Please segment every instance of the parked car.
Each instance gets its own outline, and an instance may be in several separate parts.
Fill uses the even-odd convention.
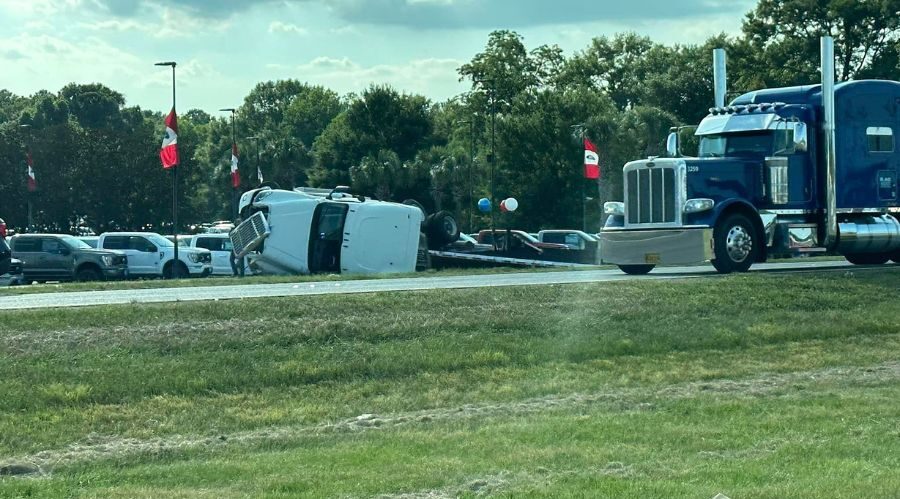
[[[208,233],[206,234],[199,234],[192,236],[188,242],[188,245],[193,248],[201,248],[209,250],[212,256],[213,275],[222,275],[229,276],[233,275],[233,269],[231,265],[231,261],[233,245],[227,233]],[[247,264],[244,271],[247,276],[253,273]]]
[[[127,257],[122,252],[97,250],[79,239],[69,235],[45,234],[19,234],[10,239],[13,256],[21,260],[26,284],[32,281],[42,282],[49,281],[91,281],[109,279],[123,279],[128,277],[128,268]]]
[[[572,261],[580,263],[595,264],[599,263],[599,242],[597,238],[589,234],[579,230],[543,230],[538,233],[538,239],[542,242],[564,244],[575,252],[576,259]]]
[[[460,233],[458,240],[442,248],[443,251],[474,253],[480,253],[492,251],[494,249],[492,245],[479,243],[476,239],[464,233]]]
[[[79,236],[78,239],[85,243],[92,248],[97,248],[98,244],[99,236]]]
[[[176,275],[196,277],[205,277],[212,273],[211,253],[207,250],[198,248],[192,248],[179,244],[178,261],[176,262],[174,256],[175,244],[158,233],[146,232],[109,232],[100,235],[98,242],[98,248],[123,251],[128,257],[129,275],[140,277],[161,277],[170,278]]]
[[[515,258],[531,259],[555,261],[571,261],[571,251],[565,244],[543,243],[530,234],[520,230],[499,229],[495,230],[486,229],[479,232],[477,239],[478,243],[496,246],[499,255]]]

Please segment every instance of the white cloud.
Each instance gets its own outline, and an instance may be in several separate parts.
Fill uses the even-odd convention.
[[[175,38],[196,36],[214,32],[221,32],[230,28],[231,24],[228,20],[211,20],[194,17],[181,10],[167,7],[155,7],[155,18],[151,18],[144,21],[139,21],[133,18],[110,18],[98,21],[82,23],[83,28],[93,31],[111,31],[120,32],[135,31],[145,33],[157,38]]]
[[[464,86],[460,86],[455,70],[465,62],[455,59],[442,59],[436,58],[418,59],[399,64],[380,64],[365,66],[346,57],[337,58],[323,56],[312,59],[288,72],[283,65],[271,64],[266,67],[286,77],[296,78],[323,85],[342,93],[359,92],[373,84],[388,84],[401,91],[421,94],[438,99],[447,98],[464,90]]]
[[[307,29],[300,27],[294,24],[286,23],[279,21],[275,21],[269,24],[268,33],[283,33],[294,34],[304,36],[308,35],[309,33]]]

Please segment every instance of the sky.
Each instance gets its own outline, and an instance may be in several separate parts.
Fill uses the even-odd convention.
[[[123,94],[128,104],[162,112],[171,107],[171,71],[152,65],[160,61],[177,61],[178,110],[201,109],[216,115],[220,108],[236,107],[258,82],[291,78],[330,88],[342,95],[363,90],[371,84],[388,84],[401,91],[423,95],[440,102],[468,90],[469,83],[459,81],[457,68],[484,49],[490,31],[509,28],[522,35],[528,49],[544,44],[558,44],[567,55],[586,49],[593,37],[632,31],[662,43],[699,43],[717,33],[738,34],[744,14],[753,8],[754,0],[243,0],[0,0],[0,87],[19,95],[31,95],[40,90],[57,91],[69,82],[86,83],[99,82]]]

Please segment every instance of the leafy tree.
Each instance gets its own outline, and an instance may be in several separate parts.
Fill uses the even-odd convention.
[[[753,47],[759,50],[767,64],[758,68],[763,71],[771,71],[770,82],[791,81],[790,74],[797,74],[805,82],[816,80],[816,71],[819,61],[819,37],[829,34],[835,37],[836,67],[838,80],[854,79],[895,46],[900,34],[900,0],[760,0],[755,9],[747,15],[743,25],[743,33]]]

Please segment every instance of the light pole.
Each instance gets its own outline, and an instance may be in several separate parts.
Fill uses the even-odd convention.
[[[236,133],[235,118],[236,108],[224,108],[219,110],[222,112],[231,112],[232,138],[232,156],[236,155],[237,151],[236,142]],[[236,183],[232,177],[232,207],[233,219],[237,221],[238,213],[237,198],[239,185],[235,185]]]
[[[171,168],[173,177],[173,224],[174,262],[172,265],[172,271],[171,275],[174,279],[180,277],[180,264],[178,248],[178,164],[174,164]],[[176,105],[176,85],[175,74],[176,62],[171,61],[161,62],[153,64],[156,66],[171,67],[172,71],[172,114],[175,115]]]
[[[585,191],[585,182],[583,177],[585,172],[582,172],[582,174],[578,176],[578,181],[580,185],[582,213],[582,230],[586,232],[586,214]],[[585,141],[584,143],[586,125],[582,123],[578,124],[572,125],[569,127],[572,128],[574,133],[578,134],[580,137],[581,156],[582,162],[584,159],[584,151]]]

